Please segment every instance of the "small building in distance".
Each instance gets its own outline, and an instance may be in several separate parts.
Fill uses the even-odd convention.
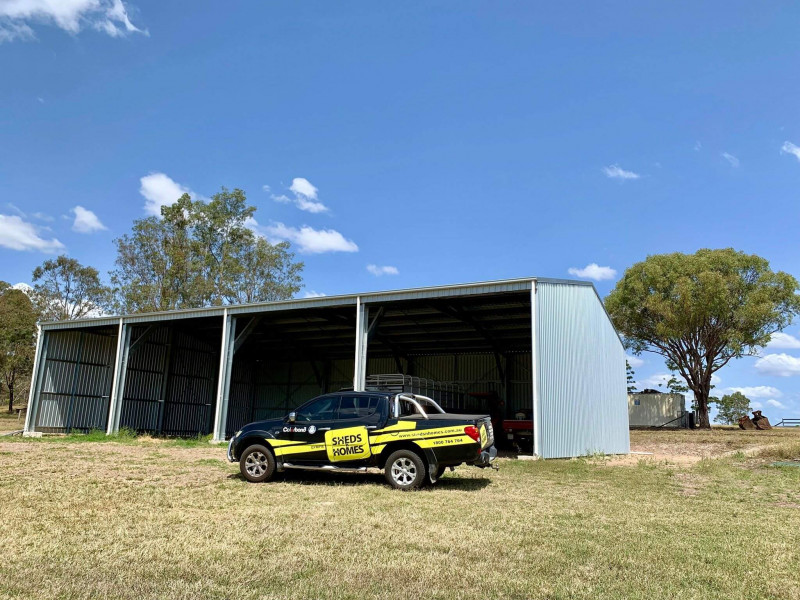
[[[690,415],[686,410],[685,403],[685,395],[677,393],[651,393],[645,392],[628,394],[629,427],[633,428],[644,427],[662,427],[676,428],[689,427]]]

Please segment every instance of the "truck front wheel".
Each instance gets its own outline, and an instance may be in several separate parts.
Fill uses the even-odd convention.
[[[398,450],[390,455],[385,465],[385,477],[388,483],[396,489],[403,490],[411,490],[420,488],[425,480],[426,469],[425,464],[421,457],[416,453],[410,450]]]
[[[269,480],[273,477],[276,467],[276,461],[271,451],[263,445],[253,445],[245,449],[240,458],[240,471],[243,477],[248,481],[256,483],[264,482]]]

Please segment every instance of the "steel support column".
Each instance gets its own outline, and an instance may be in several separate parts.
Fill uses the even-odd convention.
[[[356,328],[355,351],[354,377],[353,386],[355,391],[365,391],[365,385],[367,366],[368,326],[368,321],[369,313],[368,306],[362,302],[358,296],[356,306]]]
[[[113,435],[119,431],[121,413],[131,341],[131,326],[124,323],[124,319],[120,318],[118,328],[118,338],[115,362],[112,383],[112,388],[109,401],[109,413],[107,425],[107,435]]]
[[[109,399],[109,409],[107,425],[107,435],[116,434],[119,430],[122,400],[124,394],[124,390],[127,371],[128,358],[130,349],[131,327],[125,324],[120,318],[118,328],[118,336],[113,375],[112,380],[112,387]]]
[[[532,409],[533,457],[540,457],[541,421],[538,378],[539,372],[538,347],[537,320],[538,307],[537,306],[537,285],[535,279],[531,283],[531,341],[532,371]]]
[[[40,402],[40,393],[44,377],[44,366],[46,362],[47,342],[48,335],[47,332],[43,332],[40,325],[38,325],[37,345],[33,370],[33,379],[30,385],[29,400],[26,415],[24,430],[24,434],[31,434],[35,429],[36,419]]]
[[[226,308],[223,313],[223,324],[222,337],[216,406],[214,424],[213,441],[222,443],[225,439],[229,398],[230,394],[230,383],[235,344],[236,318],[231,316]]]

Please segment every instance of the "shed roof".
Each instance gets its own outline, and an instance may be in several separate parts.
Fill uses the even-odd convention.
[[[303,309],[328,308],[337,308],[354,306],[359,302],[366,304],[388,303],[415,300],[432,300],[467,296],[503,294],[530,290],[533,281],[556,284],[588,286],[594,288],[592,282],[573,280],[529,277],[523,278],[447,285],[360,293],[247,304],[196,308],[167,311],[108,316],[42,323],[42,329],[50,330],[108,326],[118,324],[120,319],[130,324],[221,316],[226,312],[231,315],[246,315]]]

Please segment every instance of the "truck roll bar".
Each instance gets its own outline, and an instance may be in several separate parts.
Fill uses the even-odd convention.
[[[445,412],[437,402],[430,397],[406,393],[402,393],[394,396],[393,407],[393,417],[397,419],[400,415],[400,399],[411,403],[423,418],[428,419],[428,414],[422,406],[423,403],[430,405],[438,412],[444,414]]]

